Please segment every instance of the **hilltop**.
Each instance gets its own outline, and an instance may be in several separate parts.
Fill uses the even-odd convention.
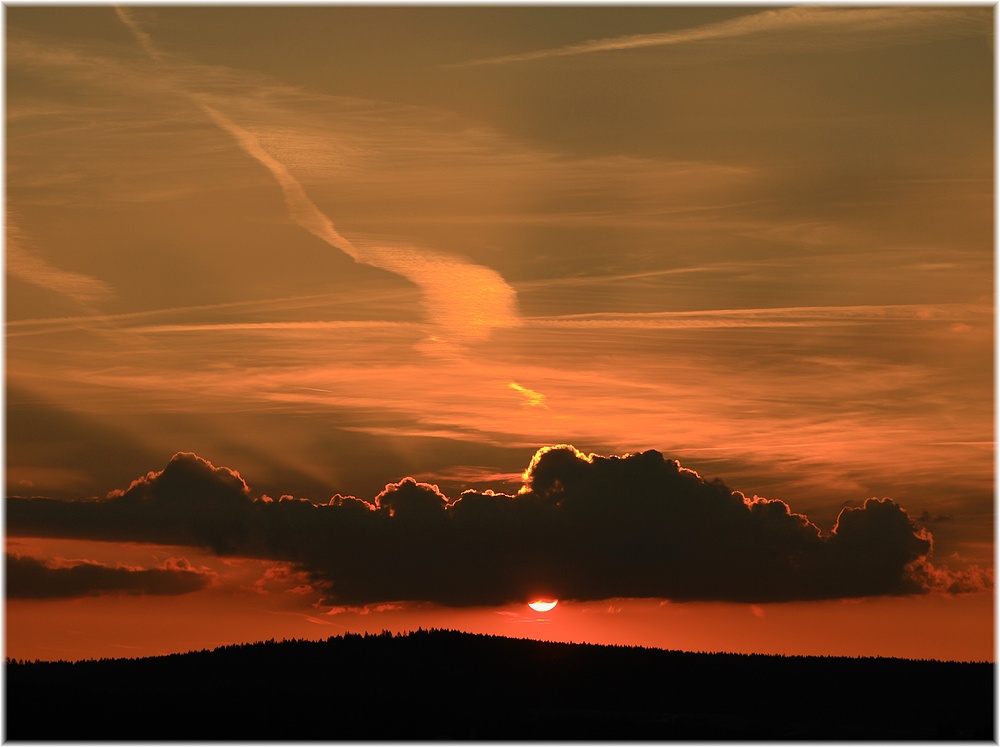
[[[867,739],[994,739],[994,664],[885,659],[692,653],[633,647],[541,642],[443,630],[419,631],[409,634],[347,635],[320,641],[269,641],[159,657],[74,662],[7,662],[6,739],[248,740],[469,739]]]

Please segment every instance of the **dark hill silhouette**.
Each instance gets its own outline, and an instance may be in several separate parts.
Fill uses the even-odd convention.
[[[74,662],[6,662],[6,738],[13,740],[289,740],[516,739],[836,739],[971,739],[994,740],[994,665],[881,658],[802,657],[691,653],[634,647],[554,643],[436,630],[406,634],[348,635],[321,641],[270,641],[160,657]]]

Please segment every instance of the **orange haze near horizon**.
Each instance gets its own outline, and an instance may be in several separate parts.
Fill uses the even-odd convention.
[[[993,625],[969,626],[968,619],[994,620],[991,595],[897,599],[880,598],[775,604],[687,603],[621,599],[583,603],[561,602],[549,612],[538,613],[517,604],[487,608],[448,609],[433,605],[390,604],[356,608],[318,609],[291,604],[280,594],[280,583],[253,585],[263,575],[257,562],[246,560],[230,565],[235,577],[249,581],[244,587],[220,588],[182,605],[175,598],[119,596],[79,598],[62,603],[57,611],[49,600],[8,600],[6,608],[6,656],[19,659],[66,660],[159,655],[267,639],[319,639],[351,633],[405,632],[433,628],[554,641],[644,646],[678,650],[824,656],[887,656],[964,661],[993,660]],[[56,543],[56,554],[66,549]]]

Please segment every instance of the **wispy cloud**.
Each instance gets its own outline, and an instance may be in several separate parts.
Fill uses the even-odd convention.
[[[11,320],[5,322],[6,336],[14,337],[56,334],[72,330],[119,328],[133,332],[177,332],[205,330],[300,329],[319,327],[395,327],[412,328],[425,326],[408,320],[339,319],[323,320],[312,319],[308,320],[297,319],[284,322],[215,321],[206,323],[205,318],[219,320],[226,317],[238,319],[265,314],[269,318],[300,312],[310,312],[315,315],[346,309],[350,310],[367,300],[374,299],[384,305],[400,304],[408,300],[408,295],[388,290],[379,291],[368,287],[361,287],[330,294],[313,294],[217,303],[167,307],[111,314],[95,313],[66,316]]]
[[[494,129],[430,107],[325,95],[285,86],[259,74],[179,61],[166,55],[160,64],[127,65],[81,51],[71,53],[18,39],[15,59],[26,68],[57,71],[60,79],[68,77],[104,91],[113,80],[118,87],[117,122],[121,122],[132,106],[149,98],[184,100],[187,105],[168,108],[165,122],[125,118],[130,130],[114,133],[116,142],[146,128],[171,147],[170,158],[126,164],[129,178],[113,191],[114,200],[162,200],[237,180],[245,188],[246,172],[233,168],[210,129],[203,126],[205,117],[230,136],[280,184],[290,211],[312,235],[349,240],[361,261],[401,275],[421,271],[409,253],[474,264],[461,258],[518,224],[590,225],[630,227],[729,223],[746,196],[739,191],[753,185],[761,174],[747,164],[639,156],[632,154],[570,156],[521,141]],[[70,109],[24,122],[19,131],[26,137],[42,128],[93,127],[94,112]],[[319,207],[332,198],[342,204],[348,194],[350,207],[337,221],[338,228],[350,221],[351,230],[329,234],[332,221]],[[433,241],[384,239],[387,230],[410,236],[414,228],[433,233]],[[202,184],[190,176],[209,162],[215,164],[211,181]],[[19,100],[9,114],[30,118],[33,104]],[[17,173],[21,188],[38,176],[26,167]],[[93,193],[105,195],[116,180],[93,183]],[[435,225],[463,226],[463,231],[436,231]],[[86,130],[91,143],[105,133]],[[125,103],[120,100],[123,88],[130,95]]]
[[[520,385],[516,382],[510,382],[507,386],[525,396],[526,400],[524,404],[533,407],[545,407],[545,395]]]
[[[987,305],[964,304],[832,306],[725,309],[694,311],[626,313],[593,313],[531,318],[530,325],[537,327],[572,327],[612,328],[627,327],[654,329],[776,327],[806,327],[876,323],[880,321],[929,320],[946,321],[975,319],[988,320],[991,316],[991,310]]]
[[[241,127],[204,101],[206,97],[199,95],[192,95],[212,121],[234,138],[242,149],[270,172],[281,188],[291,217],[297,224],[333,247],[342,251],[356,261],[362,261],[359,250],[346,238],[337,231],[332,222],[307,196],[301,185],[281,162],[274,158],[263,148],[255,134]]]
[[[354,320],[333,320],[329,321],[253,322],[173,324],[151,325],[134,328],[134,331],[145,333],[194,332],[278,331],[297,331],[351,329],[391,329],[408,328],[416,330],[425,329],[425,325],[409,322]]]
[[[157,61],[161,60],[162,56],[150,37],[126,9],[120,6],[116,6],[115,11],[120,21],[125,24],[143,47],[146,53],[152,58]]]
[[[471,60],[460,64],[466,66],[503,64],[558,57],[718,40],[727,40],[765,35],[770,49],[807,49],[915,43],[930,39],[982,35],[992,27],[984,21],[991,12],[988,8],[889,7],[885,8],[847,8],[806,6],[767,10],[724,21],[676,31],[621,36],[586,41],[576,44],[509,55]]]
[[[89,304],[107,300],[114,296],[113,289],[102,280],[85,274],[68,271],[58,267],[30,248],[26,235],[8,215],[6,230],[6,269],[8,276],[57,293],[83,304]]]
[[[428,320],[438,329],[435,338],[458,344],[487,339],[494,328],[517,326],[520,322],[515,291],[496,271],[461,259],[409,246],[357,245],[337,231],[329,217],[319,209],[285,165],[268,152],[256,135],[235,122],[210,103],[210,96],[190,92],[190,97],[217,126],[235,139],[240,148],[269,171],[282,190],[291,219],[313,235],[359,262],[397,274],[416,284],[424,293],[424,305]],[[163,59],[150,38],[124,8],[117,8],[118,15],[137,37],[149,55],[158,61]]]

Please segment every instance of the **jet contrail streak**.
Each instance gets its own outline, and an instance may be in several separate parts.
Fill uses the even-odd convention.
[[[424,309],[430,322],[439,332],[432,337],[438,341],[464,343],[487,339],[494,328],[520,326],[516,292],[495,270],[456,258],[406,246],[358,246],[337,231],[333,223],[308,196],[299,182],[284,164],[264,148],[255,134],[234,122],[206,101],[207,96],[184,90],[183,94],[190,98],[211,121],[233,138],[242,150],[268,170],[282,190],[291,220],[324,242],[348,255],[357,262],[382,269],[410,280],[422,290]],[[152,59],[162,63],[162,56],[151,40],[125,9],[119,7],[115,10],[123,23],[129,28]]]
[[[872,38],[871,44],[886,43],[887,38],[901,41],[981,34],[980,16],[989,9],[965,8],[905,7],[905,6],[882,8],[793,7],[768,10],[732,19],[681,30],[603,38],[560,47],[495,57],[470,60],[449,66],[457,67],[501,64],[600,52],[682,44],[701,41],[746,37],[767,32],[817,30],[826,32],[823,37],[811,37],[806,43],[812,48],[837,44],[854,45],[866,43],[857,36],[867,31],[880,31],[882,36]]]
[[[295,222],[317,237],[347,254],[357,261],[363,261],[357,248],[345,237],[336,230],[332,222],[312,201],[306,194],[299,183],[282,163],[273,157],[262,147],[254,134],[241,127],[215,109],[202,101],[200,95],[191,95],[204,112],[222,129],[232,135],[242,149],[249,155],[269,170],[283,191],[290,215]]]

